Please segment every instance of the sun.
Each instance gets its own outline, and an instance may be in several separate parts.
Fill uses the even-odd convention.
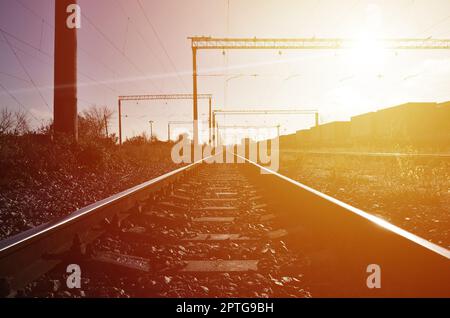
[[[352,39],[352,47],[348,51],[346,55],[347,56],[346,60],[347,66],[357,74],[379,74],[383,69],[386,58],[386,50],[383,46],[382,42],[375,35],[368,32],[364,32],[359,34],[356,38]]]
[[[357,74],[368,74],[370,75],[380,73],[384,66],[387,51],[383,46],[381,39],[383,36],[383,18],[381,10],[377,4],[369,4],[366,9],[366,13],[365,22],[360,27],[357,32],[355,32],[351,38],[351,45],[347,54],[347,66]]]

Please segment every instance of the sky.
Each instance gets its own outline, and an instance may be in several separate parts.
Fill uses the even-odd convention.
[[[198,35],[218,37],[329,38],[450,38],[450,0],[193,0],[78,0],[82,12],[81,27],[78,33],[78,110],[82,111],[92,105],[106,105],[116,110],[118,95],[143,94],[192,93],[192,54],[188,37]],[[442,102],[450,100],[450,50],[428,51],[390,51],[362,47],[354,50],[301,50],[279,51],[267,50],[199,51],[199,93],[213,93],[215,109],[318,109],[322,123],[339,120],[349,120],[352,116],[408,102]],[[51,119],[53,103],[54,0],[0,0],[0,107],[27,110],[33,128]],[[149,121],[154,120],[154,132],[162,139],[167,138],[167,121],[187,121],[192,119],[192,101],[162,101],[158,102],[129,102],[124,105],[124,136],[129,137],[150,131]],[[228,116],[219,119],[222,125],[280,126],[283,134],[311,126],[315,119],[308,115],[272,116]],[[207,119],[207,101],[200,101],[200,113],[203,119]],[[111,123],[110,132],[117,132],[117,112]],[[174,136],[188,127],[173,127]]]

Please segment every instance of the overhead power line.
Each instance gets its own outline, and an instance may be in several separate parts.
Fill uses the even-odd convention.
[[[38,123],[42,123],[37,119],[37,117],[32,114],[17,98],[17,97],[12,94],[5,86],[0,83],[0,87],[15,101],[18,105]]]
[[[130,19],[130,23],[134,25],[135,27],[136,32],[143,42],[144,43],[145,43],[148,50],[157,62],[162,68],[164,72],[168,73],[168,72],[164,64],[159,57],[153,50],[152,48],[153,44],[149,41],[148,37],[145,37],[139,29],[138,27],[128,15],[120,2],[120,0],[116,0],[118,6],[125,16],[126,16]]]
[[[13,46],[12,46],[10,42],[3,32],[2,33],[2,34],[6,42],[10,49],[13,53],[21,67],[29,79],[31,83],[38,93],[40,97],[44,103],[47,108],[51,111],[51,109],[48,103],[37,86],[32,77],[23,63],[17,53]]]
[[[187,88],[176,67],[173,61],[165,47],[165,46],[158,33],[156,29],[150,20],[150,19],[145,10],[140,0],[137,0],[137,2],[142,11],[143,15],[144,15],[146,20],[153,32],[166,57],[177,75],[183,87],[187,90]]]
[[[136,71],[142,75],[145,75],[145,72],[136,65],[119,47],[101,30],[90,18],[83,14],[83,16],[90,25],[96,30],[98,34],[116,50]],[[156,90],[156,87],[152,81],[151,83],[154,87]]]

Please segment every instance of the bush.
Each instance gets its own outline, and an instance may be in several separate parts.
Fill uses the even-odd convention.
[[[88,167],[97,167],[102,165],[103,164],[104,154],[103,150],[101,147],[97,147],[94,145],[88,145],[83,148],[77,153],[77,160],[80,165]]]

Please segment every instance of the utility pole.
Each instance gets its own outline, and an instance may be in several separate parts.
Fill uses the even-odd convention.
[[[212,116],[212,130],[213,132],[212,137],[212,141],[211,145],[214,147],[218,146],[216,144],[217,133],[216,130],[216,115],[213,111]]]
[[[118,112],[119,120],[118,118],[119,126],[119,144],[122,145],[122,101],[119,97],[118,104]]]
[[[104,122],[105,128],[106,138],[110,137],[109,136],[108,127],[108,123],[106,114],[104,114]]]
[[[210,97],[209,100],[209,132],[209,145],[212,145],[212,132],[213,126],[211,118],[212,118],[212,97]]]
[[[168,126],[168,142],[172,141],[171,140],[171,124],[169,121]]]
[[[55,38],[54,61],[54,135],[65,135],[77,142],[78,139],[77,104],[77,32],[76,19],[79,19],[79,8],[76,0],[57,0],[55,3]]]
[[[199,144],[199,136],[198,115],[198,88],[197,83],[198,85],[197,72],[197,48],[193,47],[192,46],[193,58],[193,118],[194,122],[193,125],[193,129],[194,147],[198,146]],[[196,161],[196,157],[194,161]]]
[[[152,143],[153,140],[153,127],[154,121],[149,121],[150,127],[150,139]]]

